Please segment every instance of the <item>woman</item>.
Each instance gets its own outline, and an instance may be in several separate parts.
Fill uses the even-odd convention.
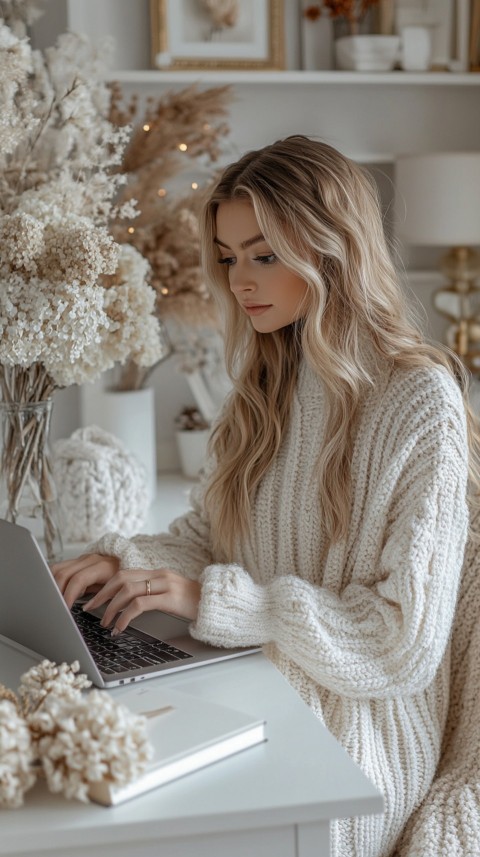
[[[69,605],[88,588],[97,589],[88,606],[108,605],[103,621],[118,634],[140,612],[157,608],[192,619],[191,635],[221,646],[259,645],[385,795],[385,815],[334,824],[332,854],[365,857],[390,854],[409,815],[427,793],[438,761],[448,702],[449,641],[468,527],[467,484],[469,473],[476,482],[473,423],[462,393],[467,381],[454,356],[426,344],[408,316],[385,241],[377,195],[360,168],[327,145],[296,135],[245,156],[226,169],[206,202],[201,223],[204,271],[224,319],[226,363],[234,386],[212,433],[208,468],[192,500],[192,511],[172,524],[169,534],[127,540],[113,533],[99,541],[94,554],[56,566],[55,575]],[[147,568],[152,595],[144,594]]]

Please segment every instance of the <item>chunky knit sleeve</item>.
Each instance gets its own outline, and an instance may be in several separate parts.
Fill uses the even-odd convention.
[[[197,622],[190,628],[193,635],[217,645],[273,644],[279,653],[301,668],[312,680],[340,695],[361,698],[384,698],[419,692],[430,684],[444,654],[452,624],[468,524],[466,492],[468,458],[464,412],[459,393],[450,389],[432,408],[427,397],[401,407],[385,433],[388,439],[382,459],[372,462],[359,536],[365,546],[357,561],[364,566],[339,592],[311,583],[295,569],[260,585],[240,566],[212,564],[202,574],[202,597]],[[374,539],[378,520],[386,521],[379,551],[368,548],[369,539]],[[386,411],[383,422],[390,418]]]
[[[128,539],[117,533],[108,533],[97,542],[89,547],[89,551],[119,557],[122,569],[135,568],[152,569],[162,567],[167,567],[192,579],[197,579],[205,567],[212,562],[213,557],[210,548],[210,526],[203,507],[203,495],[206,483],[205,479],[192,489],[190,496],[190,510],[184,515],[176,519],[171,523],[167,532],[156,535],[141,534]]]

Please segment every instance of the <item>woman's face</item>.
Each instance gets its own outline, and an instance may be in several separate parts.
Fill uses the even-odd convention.
[[[232,200],[220,203],[217,210],[215,242],[219,252],[219,264],[227,266],[230,289],[244,312],[248,315],[255,330],[262,333],[268,333],[281,329],[301,317],[306,305],[307,286],[304,280],[280,262],[261,233],[252,205],[246,200]]]

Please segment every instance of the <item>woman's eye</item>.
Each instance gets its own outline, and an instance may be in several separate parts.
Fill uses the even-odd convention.
[[[230,266],[235,263],[235,258],[233,257],[225,257],[217,260],[219,264],[224,265]]]
[[[274,264],[277,260],[277,256],[274,254],[269,254],[267,255],[259,255],[254,257],[254,261],[258,262],[263,265],[269,265]]]

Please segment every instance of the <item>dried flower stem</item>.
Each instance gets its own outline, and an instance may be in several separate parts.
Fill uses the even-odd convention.
[[[13,703],[20,714],[20,707],[18,699],[15,693],[0,682],[0,700],[6,700]]]
[[[17,366],[9,368],[4,366],[0,375],[3,401],[2,406],[2,475],[6,492],[6,508],[4,512],[6,519],[15,522],[22,513],[21,503],[26,484],[29,489],[33,506],[41,508],[44,526],[44,534],[47,557],[53,560],[58,535],[53,507],[55,502],[56,492],[47,453],[48,435],[51,403],[49,397],[55,387],[42,367],[36,366],[34,372],[28,372]]]
[[[128,361],[122,368],[118,381],[115,387],[119,392],[139,390],[145,387],[147,378],[156,366],[154,367],[141,367],[133,361]]]

